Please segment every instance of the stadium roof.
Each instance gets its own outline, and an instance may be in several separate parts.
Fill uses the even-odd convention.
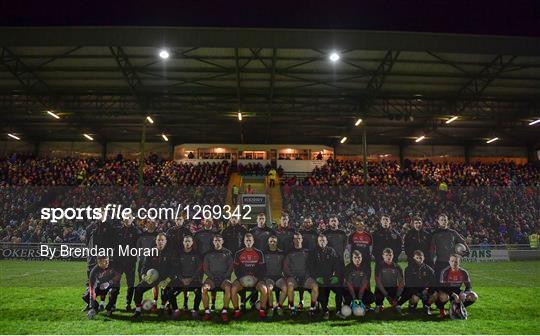
[[[539,144],[538,128],[527,124],[540,117],[540,38],[346,30],[148,27],[0,27],[1,54],[0,63],[0,121],[3,133],[14,133],[29,141],[53,140],[58,141],[83,140],[82,133],[92,134],[97,141],[139,141],[143,121],[148,114],[157,122],[148,129],[147,141],[160,141],[162,132],[174,143],[313,143],[335,145],[345,135],[349,143],[361,143],[361,131],[353,125],[361,117],[367,128],[368,142],[372,144],[408,144],[421,134],[426,136],[425,143],[470,145],[483,144],[487,138],[500,137],[500,144],[534,146]],[[159,53],[162,48],[169,50],[170,58],[161,60]],[[331,52],[337,52],[341,58],[335,62],[329,60]],[[62,117],[57,120],[47,113],[48,109]],[[460,116],[453,124],[444,123],[453,116]],[[238,119],[238,111],[242,111],[242,123]]]

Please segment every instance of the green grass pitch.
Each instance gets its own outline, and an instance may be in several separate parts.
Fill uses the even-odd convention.
[[[339,320],[332,316],[331,320],[309,319],[304,311],[294,320],[286,319],[261,323],[253,313],[248,313],[239,320],[224,324],[219,322],[217,316],[215,321],[193,321],[184,315],[179,321],[162,320],[148,313],[139,324],[130,322],[128,313],[123,311],[125,292],[125,281],[117,304],[120,309],[109,319],[102,313],[90,322],[81,310],[83,303],[80,298],[85,280],[85,264],[81,262],[40,261],[22,261],[2,260],[0,264],[0,331],[4,334],[26,334],[30,333],[49,334],[257,334],[540,334],[540,261],[518,262],[504,262],[462,265],[470,271],[474,290],[479,294],[480,300],[469,308],[469,320],[457,321],[423,316],[420,311],[416,314],[399,317],[388,310],[377,316],[371,315],[361,319]],[[151,291],[145,296],[150,297]]]

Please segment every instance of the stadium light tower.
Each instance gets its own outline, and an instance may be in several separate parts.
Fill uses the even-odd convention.
[[[335,51],[333,52],[329,55],[330,62],[331,61],[334,63],[338,61],[340,59],[340,55],[336,52]]]
[[[159,57],[164,60],[168,59],[170,56],[170,54],[168,50],[166,49],[161,49],[159,53]]]

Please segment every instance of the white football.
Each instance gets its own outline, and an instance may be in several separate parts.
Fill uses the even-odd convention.
[[[353,310],[353,315],[356,316],[364,316],[365,314],[365,310],[364,308],[360,306],[356,306]]]
[[[351,316],[352,312],[351,307],[348,305],[343,305],[341,309],[341,314],[346,317],[347,317]]]
[[[146,311],[152,310],[151,309],[153,305],[153,304],[152,300],[149,300],[147,299],[142,302],[142,309]]]
[[[146,273],[147,277],[146,279],[149,284],[150,284],[158,280],[159,276],[159,272],[155,269],[149,269]]]
[[[257,280],[254,276],[248,275],[244,276],[239,279],[240,284],[245,288],[250,288],[255,287]]]
[[[455,245],[455,252],[460,255],[461,255],[465,253],[467,249],[465,245],[461,243],[459,243]]]

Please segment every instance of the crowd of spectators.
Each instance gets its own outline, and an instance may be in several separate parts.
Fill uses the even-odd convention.
[[[269,173],[272,167],[268,162],[264,167],[261,163],[249,163],[245,164],[239,163],[237,167],[239,173],[243,176],[265,176]],[[284,175],[284,170],[280,165],[277,169],[277,175],[280,177]]]
[[[452,227],[465,236],[471,244],[527,243],[527,236],[540,227],[540,168],[532,165],[517,165],[512,163],[480,164],[443,163],[439,164],[425,160],[414,162],[406,161],[402,167],[396,162],[368,163],[368,184],[364,189],[363,163],[356,161],[329,161],[323,166],[315,169],[305,179],[289,178],[282,188],[284,209],[290,216],[293,223],[299,225],[305,217],[310,217],[323,229],[330,215],[337,215],[344,229],[350,231],[355,218],[362,218],[372,230],[379,226],[379,219],[382,213],[390,214],[395,228],[403,234],[409,227],[411,216],[418,215],[422,217],[427,228],[433,229],[437,214],[443,212],[448,214]]]

